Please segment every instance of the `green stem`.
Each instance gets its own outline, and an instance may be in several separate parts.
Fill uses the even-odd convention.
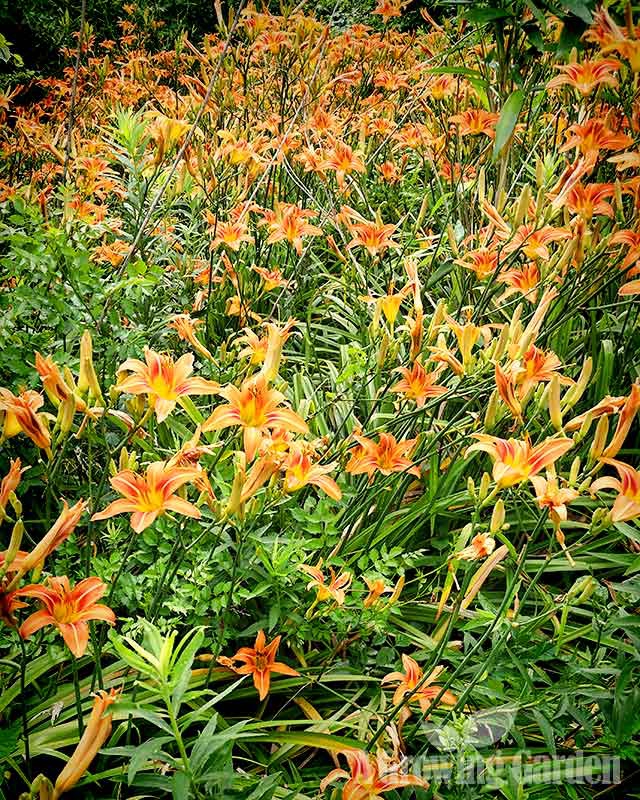
[[[72,655],[72,666],[75,700],[79,736],[81,737],[84,731],[84,725],[81,700],[77,661],[76,657]]]

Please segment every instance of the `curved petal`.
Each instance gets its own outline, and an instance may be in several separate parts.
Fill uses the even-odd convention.
[[[91,518],[92,521],[98,521],[106,519],[119,514],[126,513],[135,512],[137,507],[135,504],[128,500],[122,499],[118,499],[109,504],[103,511],[94,513]]]
[[[87,623],[83,621],[79,621],[75,623],[58,623],[57,626],[65,642],[74,656],[79,659],[85,652],[88,646],[89,630]]]
[[[24,640],[34,633],[47,625],[56,625],[56,620],[45,608],[32,614],[24,621],[19,630],[20,635]]]

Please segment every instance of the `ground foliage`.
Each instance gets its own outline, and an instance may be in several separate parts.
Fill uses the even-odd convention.
[[[640,755],[638,626],[640,482],[638,466],[640,234],[639,109],[640,27],[630,8],[590,8],[588,4],[474,4],[436,15],[412,6],[410,25],[399,2],[384,0],[355,23],[339,8],[262,10],[245,3],[217,11],[215,32],[164,49],[134,5],[122,9],[118,40],[100,40],[87,22],[67,48],[65,73],[16,86],[1,96],[0,269],[1,387],[0,716],[3,797],[340,798],[594,797],[601,790],[589,784],[528,784],[517,770],[518,758],[608,754],[621,760],[625,794],[632,798]],[[485,784],[467,786],[406,768],[425,754],[455,765],[459,753],[485,756]]]

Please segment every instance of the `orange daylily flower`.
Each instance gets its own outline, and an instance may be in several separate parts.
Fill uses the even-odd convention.
[[[633,138],[625,133],[611,131],[607,126],[606,122],[600,119],[588,119],[585,123],[572,125],[567,130],[567,139],[560,149],[560,153],[575,149],[582,154],[590,165],[595,164],[601,150],[620,150],[633,145]]]
[[[159,423],[164,421],[172,412],[183,396],[212,394],[218,390],[219,384],[200,377],[189,377],[193,369],[194,356],[190,354],[183,355],[175,363],[170,356],[157,353],[146,346],[144,352],[145,362],[135,359],[127,359],[119,368],[118,373],[130,372],[131,374],[119,380],[117,387],[120,391],[136,395],[146,394],[150,405],[154,410]]]
[[[454,123],[458,126],[460,135],[477,135],[484,134],[490,138],[494,138],[495,134],[495,127],[499,118],[499,114],[481,109],[468,109],[458,114],[449,117],[449,122]]]
[[[243,243],[253,243],[253,238],[248,232],[247,223],[241,219],[225,222],[218,221],[215,227],[216,234],[211,243],[211,248],[215,249],[222,245],[229,247],[233,251],[237,252]]]
[[[341,491],[336,482],[327,475],[337,467],[336,462],[324,465],[314,464],[309,453],[300,445],[293,445],[283,463],[283,468],[285,472],[283,488],[285,492],[290,493],[297,491],[307,485],[313,485],[318,487],[334,500],[340,500],[342,496]]]
[[[323,559],[320,559],[315,567],[310,565],[300,564],[299,569],[311,576],[312,580],[307,585],[307,590],[316,589],[316,598],[309,612],[317,603],[331,598],[336,604],[341,606],[345,603],[346,590],[351,585],[352,579],[352,574],[348,572],[342,572],[337,577],[332,567],[329,567],[330,579],[328,583],[322,570]]]
[[[624,259],[620,266],[621,271],[627,271],[628,277],[640,273],[640,233],[629,229],[616,231],[609,239],[609,246],[620,244],[628,248]]]
[[[557,476],[552,472],[547,472],[546,478],[539,475],[531,476],[530,480],[536,493],[536,502],[541,509],[548,508],[549,516],[554,526],[556,538],[572,564],[573,560],[566,550],[564,534],[561,530],[561,524],[567,520],[567,505],[580,496],[579,492],[568,487],[560,487]]]
[[[160,516],[169,511],[197,519],[201,517],[200,511],[193,505],[174,493],[187,482],[194,482],[200,478],[201,470],[194,468],[171,466],[162,460],[149,464],[143,476],[131,470],[123,470],[109,479],[113,489],[124,497],[109,504],[103,511],[95,513],[92,517],[92,521],[103,520],[122,513],[131,513],[131,527],[139,533],[146,529]]]
[[[40,377],[47,396],[52,403],[57,406],[61,403],[66,401],[74,395],[74,386],[68,384],[63,377],[58,367],[51,357],[44,358],[40,353],[36,351],[35,356],[35,367]]]
[[[233,657],[219,657],[217,662],[239,674],[252,674],[253,682],[258,692],[260,701],[266,697],[270,688],[271,674],[276,673],[296,677],[301,673],[283,663],[275,661],[277,651],[281,640],[281,635],[277,636],[267,645],[264,630],[259,630],[253,648],[245,647],[240,648]],[[236,668],[234,661],[244,662],[242,666]]]
[[[485,434],[472,434],[479,441],[468,448],[467,454],[477,451],[487,452],[494,460],[493,477],[497,485],[502,488],[512,486],[530,478],[545,468],[551,466],[555,461],[566,453],[575,444],[571,438],[561,437],[547,439],[533,447],[528,439],[523,440],[511,439],[506,440]]]
[[[536,302],[538,293],[537,288],[539,286],[541,278],[538,266],[535,262],[530,262],[524,266],[504,271],[498,276],[497,281],[504,284],[508,287],[502,295],[502,301],[517,291],[532,303]]]
[[[563,73],[550,80],[547,84],[547,89],[554,89],[566,85],[573,87],[585,97],[589,95],[597,87],[603,85],[614,87],[618,86],[617,72],[621,66],[619,60],[611,59],[586,60],[581,63],[576,63],[553,66]]]
[[[72,789],[86,772],[98,752],[110,736],[112,728],[112,713],[108,712],[108,708],[118,699],[119,691],[112,688],[109,692],[102,690],[97,692],[94,697],[91,713],[85,727],[83,734],[74,751],[56,780],[51,800],[58,800],[64,794]]]
[[[618,494],[610,513],[612,522],[619,522],[626,521],[640,517],[640,472],[629,465],[612,458],[602,458],[601,461],[614,467],[618,471],[619,479],[607,476],[597,479],[591,484],[590,491],[593,494],[604,489],[615,489]]]
[[[229,402],[216,408],[209,418],[202,425],[202,432],[221,429],[232,426],[239,426],[243,428],[245,453],[249,461],[253,460],[263,435],[270,429],[280,428],[303,434],[308,432],[308,426],[301,417],[289,408],[280,406],[286,398],[282,393],[269,388],[264,376],[260,374],[254,378],[245,381],[239,389],[232,385],[218,389],[217,393]]]
[[[522,400],[539,382],[550,382],[562,366],[560,359],[551,351],[544,351],[532,344],[519,359],[512,363],[512,371],[514,380],[518,387],[518,395]],[[563,376],[559,376],[560,384],[573,384],[572,380]]]
[[[347,780],[342,789],[342,800],[379,800],[383,793],[409,786],[428,787],[427,782],[415,775],[407,774],[402,771],[399,763],[394,763],[380,751],[376,757],[362,750],[349,749],[342,752],[347,761],[350,771],[339,768],[330,771],[320,783],[320,791],[324,792],[329,785],[339,779]]]
[[[499,263],[499,253],[493,248],[485,247],[481,247],[475,250],[467,252],[462,259],[455,259],[453,262],[474,272],[479,280],[484,280],[492,276],[498,267]]]
[[[303,237],[310,236],[317,236],[322,234],[322,230],[308,222],[308,219],[316,217],[317,213],[310,209],[301,209],[298,205],[276,202],[274,210],[267,209],[263,213],[263,220],[258,224],[267,224],[270,234],[266,244],[272,244],[284,240],[292,244],[298,255],[302,255]]]
[[[603,458],[613,458],[618,454],[624,443],[633,422],[640,408],[640,382],[636,382],[632,384],[630,393],[620,411],[617,426],[611,441],[602,453]]]
[[[595,214],[614,218],[614,210],[611,204],[607,202],[607,198],[614,196],[616,190],[614,184],[608,183],[593,183],[585,185],[578,183],[567,193],[565,201],[566,207],[573,213],[580,215],[585,221],[590,222]]]
[[[447,387],[436,383],[442,372],[441,368],[428,373],[420,362],[416,359],[411,369],[400,367],[394,370],[401,373],[403,378],[391,387],[389,391],[404,394],[405,398],[415,400],[417,408],[422,408],[427,399],[440,396],[448,391]]]
[[[5,388],[0,388],[0,409],[3,413],[4,419],[3,423],[2,438],[8,439],[22,432],[30,438],[36,446],[50,452],[51,438],[42,414],[37,413],[44,403],[43,395],[31,390],[23,391],[17,396]]]
[[[540,259],[546,261],[551,257],[547,244],[554,242],[568,239],[572,236],[571,231],[564,228],[558,228],[551,226],[545,226],[537,230],[533,224],[523,224],[518,227],[510,241],[504,247],[504,253],[522,252],[529,260]]]
[[[116,618],[114,612],[108,607],[97,602],[107,590],[106,584],[96,577],[86,578],[71,588],[68,577],[47,577],[44,585],[32,584],[16,591],[17,596],[34,598],[42,602],[43,608],[32,614],[24,621],[19,630],[20,636],[25,639],[47,625],[52,625],[58,629],[68,647],[76,658],[80,658],[85,652],[88,644],[89,631],[88,620],[102,620],[114,625]]]
[[[372,13],[376,14],[381,16],[384,24],[385,24],[392,18],[400,17],[402,13],[402,8],[405,4],[407,0],[378,0],[377,6],[373,9]]]
[[[418,703],[423,714],[427,713],[432,706],[434,699],[441,693],[441,686],[432,684],[445,669],[441,666],[435,667],[420,687],[416,688],[423,679],[423,671],[412,657],[402,654],[402,662],[405,672],[391,672],[382,679],[381,684],[385,685],[391,682],[398,682],[393,697],[394,706],[407,701],[400,714],[399,728],[411,714],[410,703]],[[458,700],[455,694],[449,691],[445,691],[440,698],[439,703],[444,705],[455,706]]]
[[[352,172],[364,173],[366,168],[362,158],[354,153],[351,147],[342,141],[336,140],[328,151],[322,165],[322,169],[330,169],[335,171],[338,188],[343,189],[345,185],[345,177]]]
[[[264,282],[264,291],[269,292],[279,288],[285,288],[291,283],[284,278],[281,270],[277,268],[270,269],[258,267],[254,265],[251,269],[261,277]]]
[[[397,441],[392,434],[381,432],[378,442],[362,436],[353,435],[358,445],[352,452],[350,460],[345,468],[348,473],[355,475],[366,474],[373,478],[374,473],[378,471],[385,475],[397,472],[406,472],[420,478],[420,468],[406,456],[416,446],[417,438],[406,440]]]
[[[356,247],[364,247],[371,256],[380,255],[389,247],[396,248],[400,246],[391,238],[396,230],[397,225],[391,224],[384,224],[378,221],[371,222],[366,220],[359,222],[351,223],[347,226],[353,238],[347,245],[347,249],[352,249]]]

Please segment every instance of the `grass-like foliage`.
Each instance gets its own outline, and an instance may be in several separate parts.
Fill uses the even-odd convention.
[[[0,235],[0,622],[0,798],[320,800],[452,800],[493,796],[510,800],[636,796],[640,766],[640,527],[637,414],[640,407],[640,24],[630,7],[590,9],[586,3],[475,3],[435,15],[388,0],[355,24],[326,4],[267,11],[251,3],[215,4],[219,26],[199,42],[183,37],[160,53],[135,8],[124,6],[120,41],[98,41],[87,19],[68,48],[65,74],[17,86],[1,96]]]

